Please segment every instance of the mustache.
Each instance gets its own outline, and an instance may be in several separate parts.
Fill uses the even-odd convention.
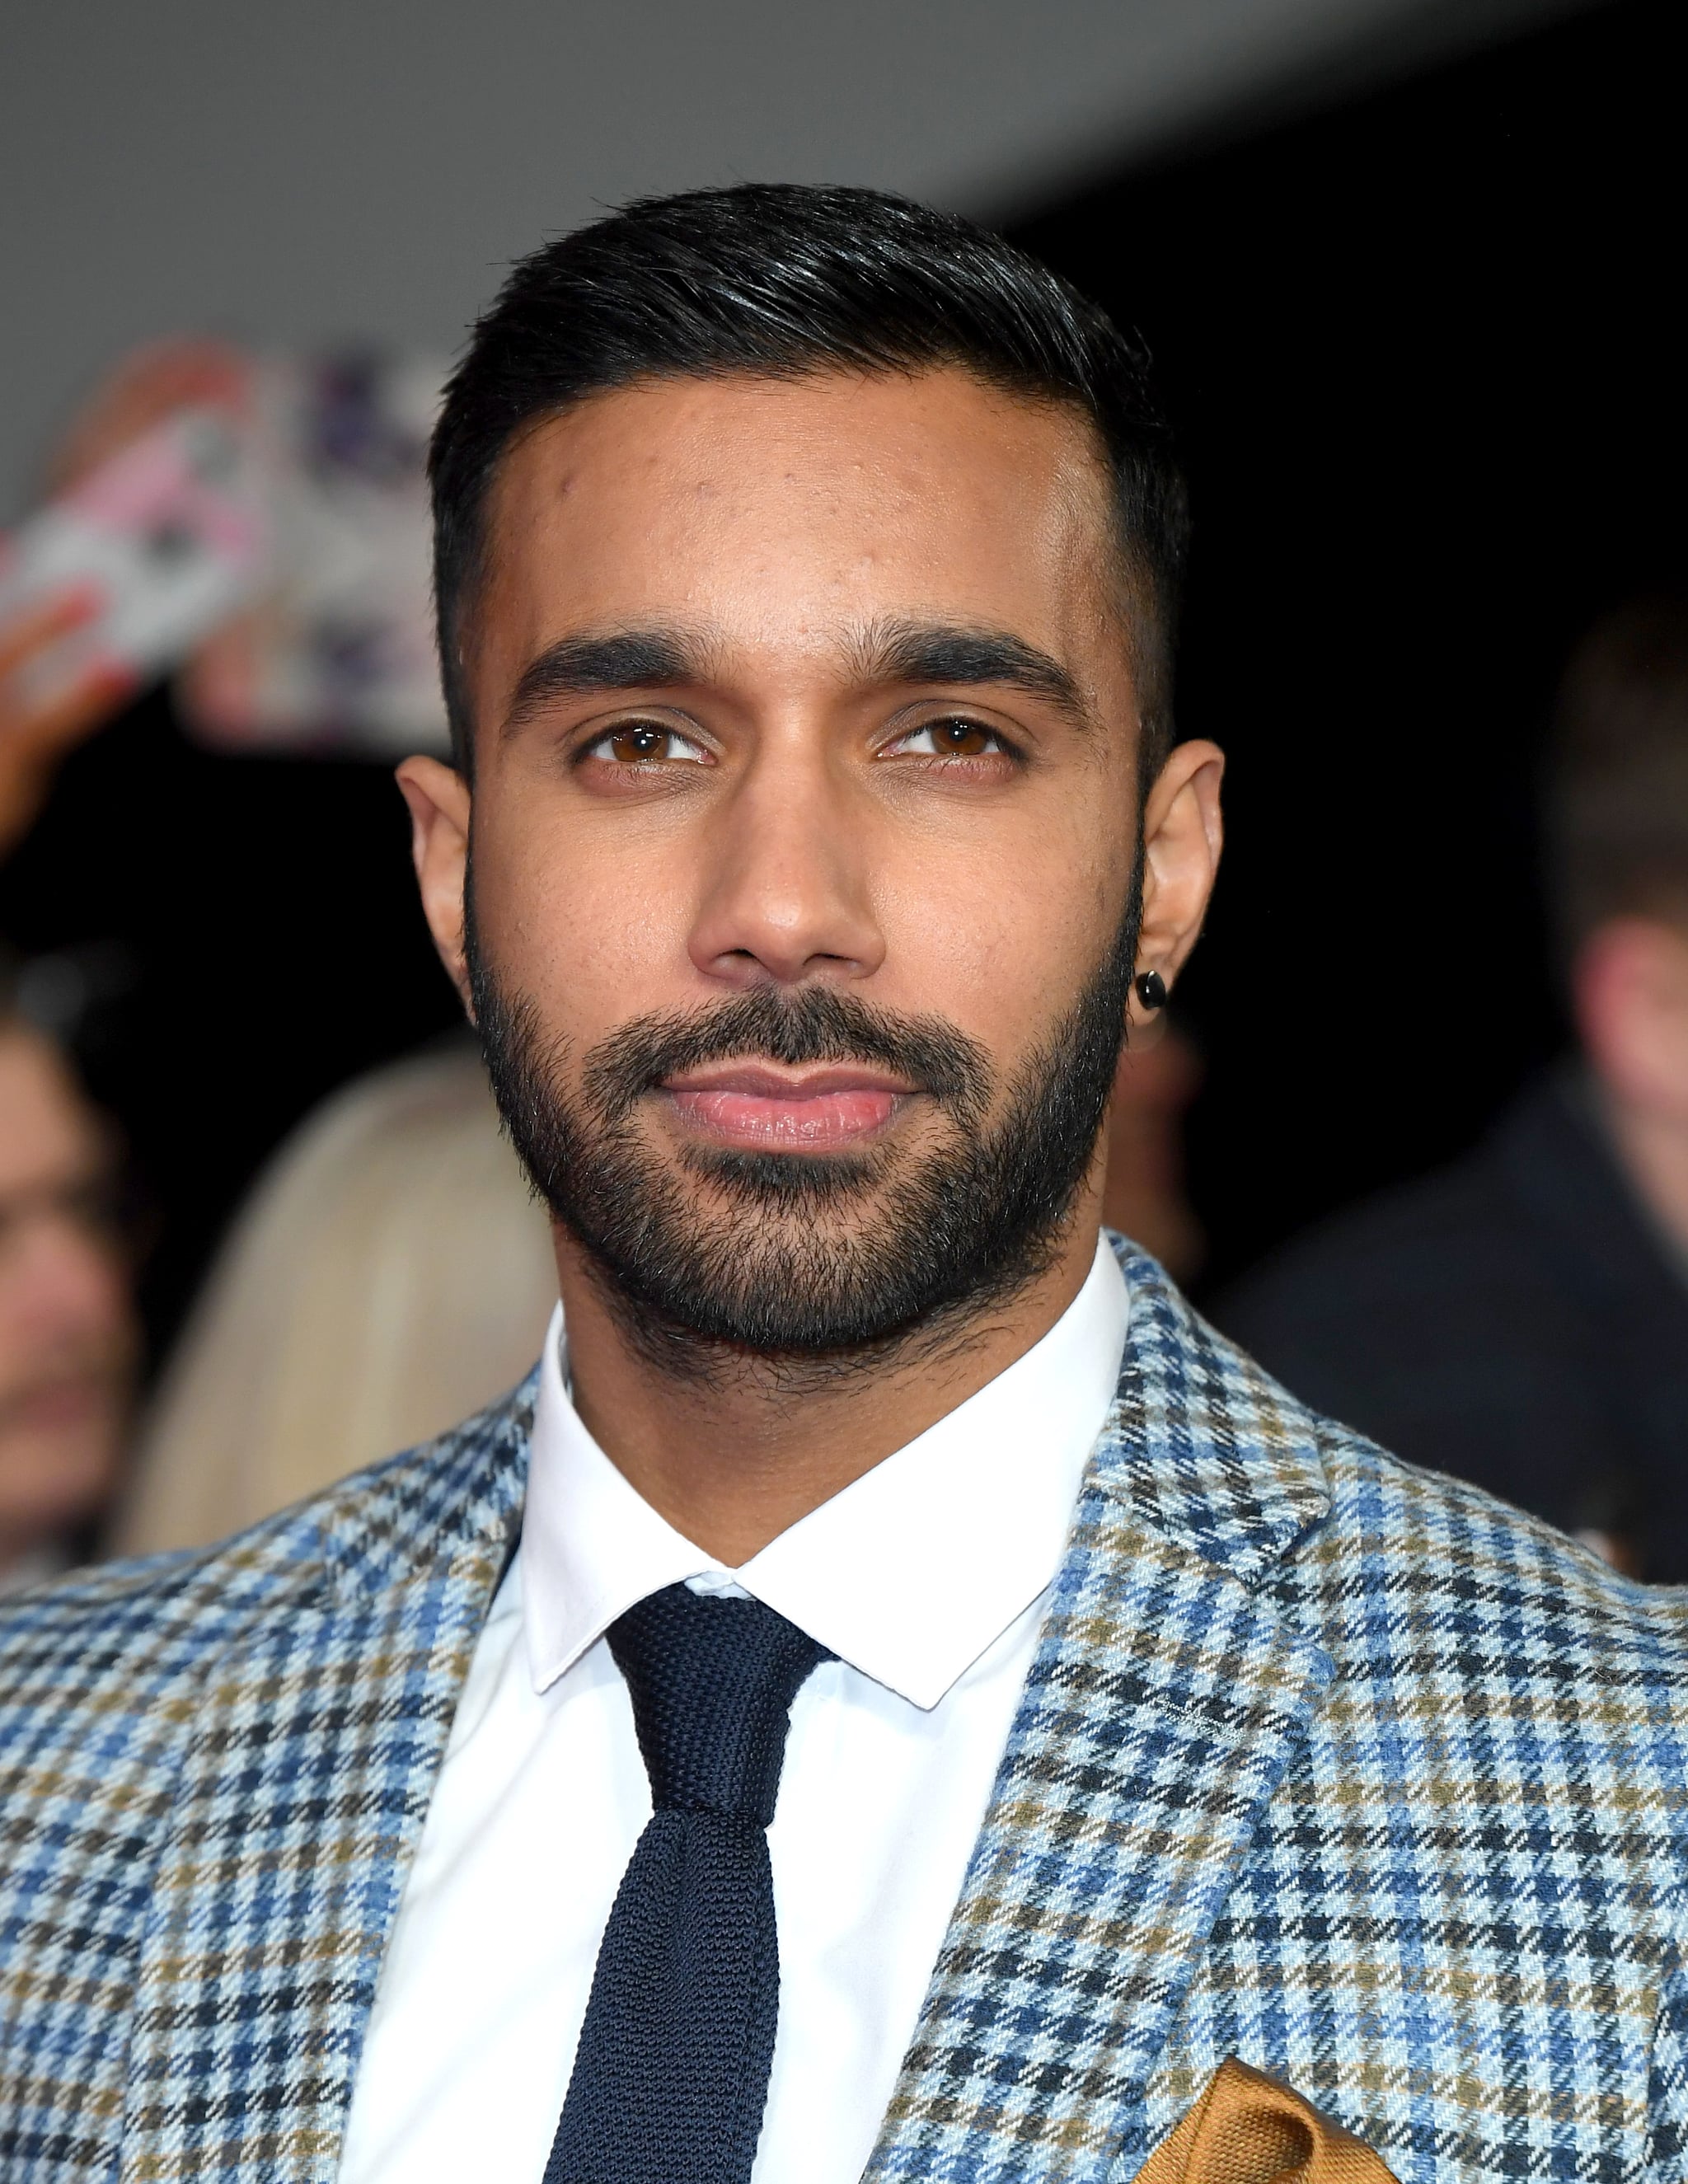
[[[915,1089],[969,1114],[987,1106],[994,1073],[987,1050],[944,1020],[930,1015],[901,1018],[866,1003],[858,996],[817,985],[791,993],[771,985],[749,989],[704,1011],[648,1015],[621,1026],[593,1049],[582,1073],[587,1098],[607,1122],[624,1118],[638,1100],[673,1075],[716,1062],[760,1059],[786,1066],[855,1063],[889,1070]]]

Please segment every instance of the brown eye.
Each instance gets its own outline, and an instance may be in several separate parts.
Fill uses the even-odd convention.
[[[696,763],[706,762],[707,754],[704,748],[676,729],[649,721],[632,721],[607,732],[588,746],[585,756],[627,768],[681,760]]]
[[[969,757],[985,755],[997,741],[991,732],[974,722],[963,719],[953,719],[936,722],[931,725],[934,747],[942,755]]]
[[[1006,754],[1002,739],[993,729],[961,716],[929,721],[902,737],[892,749],[896,754],[911,757],[930,756],[968,758]]]
[[[611,757],[619,763],[633,764],[660,759],[666,756],[671,737],[667,730],[647,724],[630,724],[603,739]]]

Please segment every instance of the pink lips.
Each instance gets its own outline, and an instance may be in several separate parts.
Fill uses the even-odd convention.
[[[670,1081],[664,1089],[679,1116],[717,1140],[747,1149],[823,1150],[849,1145],[877,1131],[889,1121],[908,1088],[873,1072],[840,1067],[796,1075],[763,1066],[745,1064],[699,1072]]]

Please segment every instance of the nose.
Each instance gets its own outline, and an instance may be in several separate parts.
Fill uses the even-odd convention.
[[[27,1331],[31,1346],[43,1351],[114,1340],[127,1323],[127,1287],[114,1250],[69,1212],[56,1206],[41,1211],[8,1239],[3,1285],[10,1302],[9,1317]]]
[[[717,809],[707,852],[705,884],[688,942],[692,961],[704,974],[738,987],[825,980],[843,984],[871,977],[883,961],[886,947],[870,883],[870,820],[841,768],[799,736],[760,753],[727,803]]]

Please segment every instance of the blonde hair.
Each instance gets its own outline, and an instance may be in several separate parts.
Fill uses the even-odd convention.
[[[534,1362],[557,1291],[549,1228],[499,1126],[479,1059],[467,1045],[411,1060],[358,1082],[319,1110],[283,1148],[236,1223],[160,1385],[111,1545],[124,1554],[204,1545],[244,1527],[368,1463],[437,1433],[500,1395]]]

